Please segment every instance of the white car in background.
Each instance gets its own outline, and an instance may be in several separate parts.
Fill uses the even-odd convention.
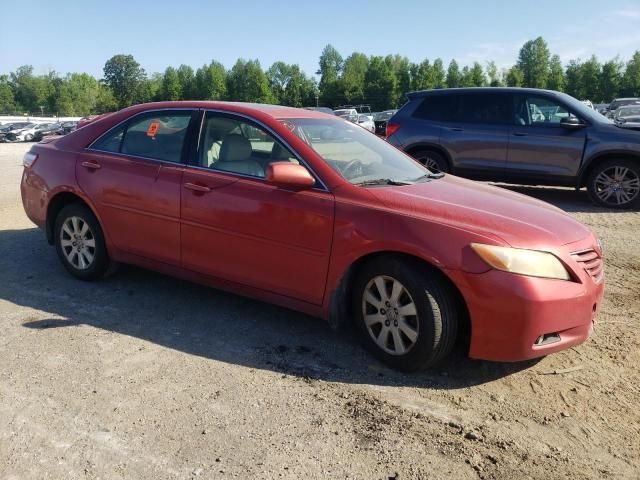
[[[359,114],[356,123],[360,126],[373,133],[375,133],[375,124],[371,115]]]
[[[359,115],[356,109],[352,108],[345,108],[343,109],[338,109],[334,110],[334,114],[339,117],[357,124],[357,120]]]

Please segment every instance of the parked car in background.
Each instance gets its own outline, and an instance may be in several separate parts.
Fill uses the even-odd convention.
[[[608,110],[609,105],[608,103],[606,104],[594,104],[594,109],[600,113],[606,116],[606,114]]]
[[[592,109],[595,109],[593,104],[590,100],[586,99],[588,100],[582,100],[581,102],[586,106]]]
[[[61,126],[62,128],[62,134],[65,135],[69,133],[74,130],[75,130],[77,123],[78,122],[72,121],[65,121],[67,122],[62,122]]]
[[[5,135],[5,141],[10,142],[31,141],[33,138],[37,124],[29,122],[19,122],[11,125],[10,129]]]
[[[304,107],[304,109],[309,110],[316,111],[324,113],[331,115],[335,115],[335,111],[327,107]]]
[[[543,356],[586,341],[605,289],[601,246],[593,233],[560,209],[523,195],[449,175],[433,173],[390,144],[352,124],[319,113],[270,105],[193,101],[136,105],[91,123],[69,135],[34,145],[25,155],[21,189],[23,206],[29,218],[43,230],[69,274],[83,280],[99,280],[114,262],[131,263],[261,299],[324,318],[336,325],[354,321],[366,346],[383,361],[401,370],[417,370],[437,363],[451,351],[458,338],[468,338],[470,357],[503,361],[517,361]]]
[[[628,98],[619,98],[612,101],[608,108],[607,114],[609,118],[613,118],[617,109],[622,106],[631,105],[640,105],[640,98],[634,97],[630,97]]]
[[[617,108],[614,117],[614,122],[618,127],[635,130],[640,130],[640,104],[638,105],[628,105]]]
[[[354,123],[356,123],[359,115],[357,111],[355,109],[351,108],[348,108],[344,109],[338,109],[334,110],[334,114],[339,117],[345,119]]]
[[[375,125],[373,121],[371,116],[362,114],[360,114],[359,116],[358,114],[357,124],[363,128],[373,133],[375,132]]]
[[[375,127],[375,133],[380,136],[386,136],[386,129],[387,121],[398,111],[394,109],[395,110],[388,110],[375,114],[373,119]]]
[[[462,88],[416,92],[408,94],[409,101],[389,121],[387,127],[387,141],[411,155],[429,168],[471,178],[529,184],[572,186],[576,188],[586,187],[591,200],[598,205],[613,208],[634,208],[640,206],[640,137],[637,133],[619,128],[609,120],[568,95],[554,91],[519,88]]]
[[[33,141],[40,142],[45,136],[56,135],[62,135],[62,123],[51,123],[47,124],[41,125],[36,129],[33,137]]]

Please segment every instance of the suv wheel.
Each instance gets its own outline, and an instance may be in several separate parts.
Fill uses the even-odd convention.
[[[413,158],[420,162],[430,170],[436,172],[442,172],[446,173],[449,171],[448,164],[446,160],[440,153],[430,150],[420,150],[412,154]]]
[[[392,367],[406,371],[413,371],[426,368],[438,362],[450,352],[456,339],[458,318],[454,298],[450,288],[437,273],[424,268],[419,268],[402,259],[391,257],[381,257],[366,265],[356,280],[353,291],[353,307],[364,344],[378,358]]]
[[[625,159],[613,159],[601,163],[595,167],[589,176],[587,183],[587,191],[592,201],[596,204],[604,207],[621,209],[637,207],[640,206],[640,163]]]
[[[107,253],[102,230],[96,218],[88,207],[80,204],[71,204],[64,207],[57,216],[54,230],[56,250],[60,259],[67,270],[74,276],[82,280],[92,280],[100,278],[106,273],[109,266],[109,259]]]
[[[34,137],[33,138],[33,134],[29,133],[27,133],[24,138],[24,141],[27,142],[32,141]]]

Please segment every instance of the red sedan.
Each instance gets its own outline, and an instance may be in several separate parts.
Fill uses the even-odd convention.
[[[604,290],[602,250],[592,232],[560,210],[537,200],[495,187],[432,172],[376,136],[351,123],[319,112],[275,106],[216,102],[167,102],[134,106],[96,120],[66,137],[44,140],[25,155],[21,189],[24,208],[30,219],[43,229],[67,270],[83,281],[101,278],[112,263],[131,263],[323,317],[335,326],[355,321],[367,346],[381,359],[396,368],[412,370],[428,367],[446,356],[458,338],[468,338],[470,357],[502,361],[516,361],[542,356],[581,343],[587,338]]]

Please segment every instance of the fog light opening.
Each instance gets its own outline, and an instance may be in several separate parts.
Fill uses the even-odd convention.
[[[555,332],[553,333],[549,333],[541,335],[535,340],[534,345],[537,346],[542,346],[552,344],[560,341],[561,339],[559,333]]]

